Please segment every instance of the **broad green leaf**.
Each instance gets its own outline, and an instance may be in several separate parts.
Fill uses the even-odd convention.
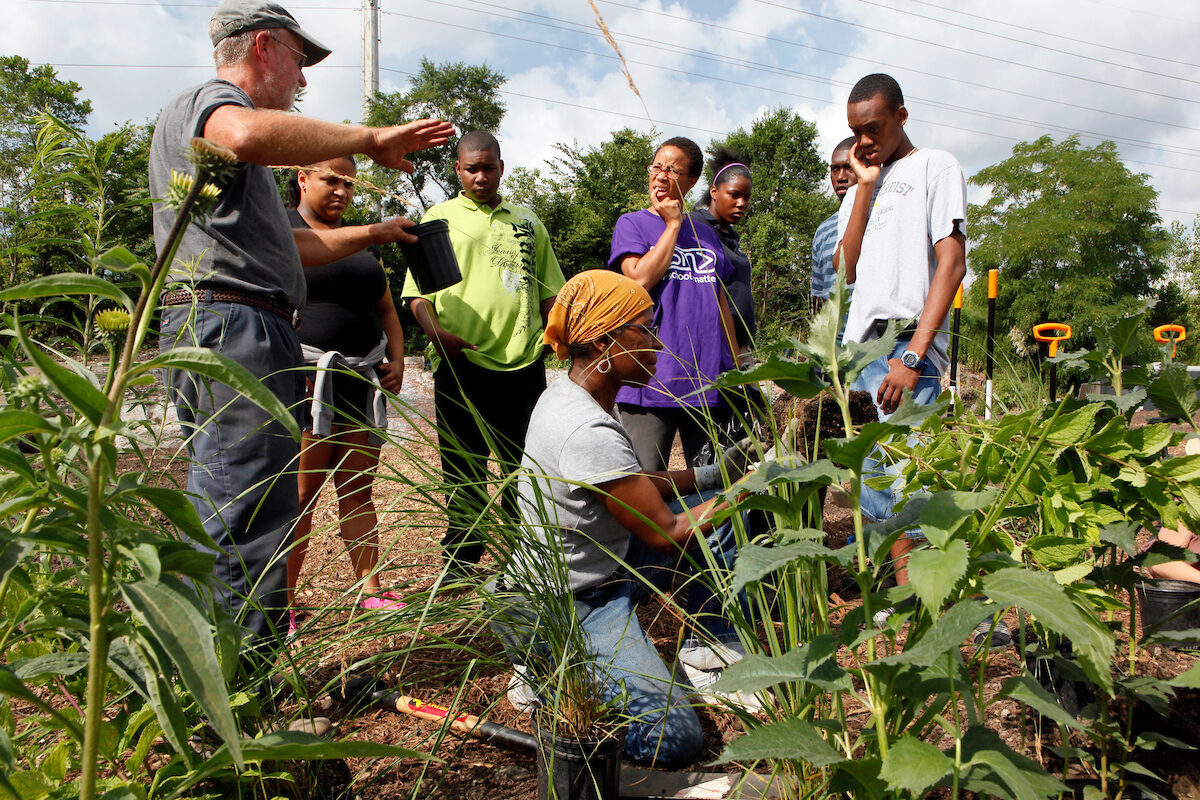
[[[216,544],[205,531],[193,504],[185,492],[178,489],[162,487],[140,486],[133,493],[147,500],[167,518],[183,534],[201,546],[214,551],[218,549]]]
[[[1165,367],[1160,375],[1149,383],[1146,388],[1148,395],[1158,409],[1167,417],[1190,421],[1200,409],[1200,402],[1197,398],[1197,383],[1189,376],[1183,367],[1174,364]]]
[[[253,739],[243,738],[237,743],[246,761],[257,763],[269,760],[285,760],[308,761],[355,758],[377,758],[416,759],[441,762],[438,758],[427,753],[373,742],[350,740],[338,741],[305,733],[289,731],[278,731]],[[233,760],[228,741],[209,757],[201,767],[189,775],[166,796],[166,800],[182,796],[188,789],[229,767]]]
[[[966,574],[969,557],[967,545],[963,540],[952,540],[942,549],[926,547],[913,551],[909,557],[908,566],[909,581],[914,591],[926,607],[932,609],[940,609],[943,603]]]
[[[1129,555],[1133,555],[1137,552],[1136,536],[1140,528],[1139,524],[1127,521],[1104,525],[1099,530],[1099,535],[1102,542],[1116,546]]]
[[[968,518],[972,517],[978,510],[987,508],[995,502],[996,492],[990,489],[977,492],[953,491],[940,491],[930,495],[922,510],[919,518],[922,532],[935,547],[943,548],[948,540]]]
[[[151,275],[149,268],[124,247],[116,246],[100,254],[95,260],[96,266],[118,272],[132,272],[145,282],[148,282]]]
[[[909,640],[904,651],[880,660],[875,664],[909,664],[928,667],[949,653],[957,654],[968,636],[987,615],[988,611],[979,600],[969,599],[960,602],[950,608],[915,642]]]
[[[972,726],[962,740],[962,757],[966,767],[964,778],[960,784],[963,788],[983,794],[1022,800],[1058,797],[1067,787],[1050,775],[1036,762],[1011,750],[995,732],[982,726]]]
[[[34,543],[25,538],[11,538],[6,534],[0,532],[0,581],[4,580],[17,565],[21,563],[34,547]]]
[[[64,716],[29,689],[16,675],[11,669],[4,665],[0,665],[0,695],[18,698],[36,707],[49,717],[55,720],[57,725],[68,731],[80,744],[84,738],[82,727],[76,722]]]
[[[803,486],[807,485],[824,486],[850,479],[849,473],[837,467],[827,460],[822,459],[799,467],[772,460],[764,462],[737,484],[736,491],[761,492],[776,484],[784,483]]]
[[[58,392],[94,425],[99,425],[107,406],[107,399],[102,392],[80,375],[62,366],[28,338],[23,328],[18,324],[15,329],[17,337],[24,351]]]
[[[891,744],[883,761],[880,777],[886,781],[890,789],[910,792],[915,796],[921,796],[931,787],[952,771],[954,762],[937,748],[910,735],[905,735]]]
[[[1190,455],[1169,459],[1161,463],[1154,472],[1159,475],[1181,481],[1194,481],[1200,478],[1200,455]]]
[[[1197,661],[1187,670],[1169,681],[1170,685],[1177,688],[1200,689],[1200,661]]]
[[[127,786],[122,786],[107,790],[100,796],[99,800],[145,800],[145,794],[141,787],[136,787],[137,791],[133,787]]]
[[[20,680],[28,681],[48,675],[70,676],[86,669],[88,665],[88,653],[68,653],[58,652],[32,658],[15,661],[9,665]]]
[[[1051,570],[1060,569],[1076,563],[1082,553],[1090,547],[1090,543],[1085,539],[1077,537],[1050,535],[1032,537],[1026,544],[1027,550],[1034,559],[1041,566]]]
[[[788,544],[767,547],[751,544],[739,549],[734,567],[731,591],[735,594],[739,592],[749,584],[754,583],[795,561],[803,559],[819,559],[837,561],[837,553],[814,541],[797,541]]]
[[[261,408],[286,427],[295,438],[300,439],[300,429],[293,413],[265,386],[248,370],[228,357],[205,348],[193,347],[176,347],[134,367],[129,373],[131,377],[156,369],[176,369],[190,371],[225,384]]]
[[[1053,696],[1028,674],[1009,679],[1002,688],[999,697],[1009,697],[1031,708],[1043,716],[1048,718],[1061,725],[1077,729],[1081,727],[1079,721],[1065,710]]]
[[[904,433],[907,429],[885,422],[875,422],[864,425],[856,436],[849,438],[836,438],[823,440],[822,446],[825,454],[833,462],[856,471],[861,471],[863,461],[871,452],[879,442],[887,439],[894,435]]]
[[[0,412],[0,442],[6,441],[14,437],[37,433],[55,434],[56,429],[39,414],[18,409],[5,409]]]
[[[1096,415],[1100,407],[1093,404],[1085,405],[1074,411],[1060,415],[1050,423],[1050,429],[1047,435],[1047,441],[1056,446],[1074,446],[1090,435],[1093,429]]]
[[[1171,445],[1174,434],[1168,424],[1152,424],[1128,430],[1127,439],[1131,445],[1140,456],[1147,457],[1155,456]]]
[[[11,741],[6,731],[0,727],[0,765],[4,766],[8,772],[14,770],[14,754],[12,748]]]
[[[132,639],[132,646],[127,644],[127,651],[140,670],[142,679],[136,685],[147,698],[158,720],[163,735],[190,768],[193,761],[193,752],[188,742],[188,725],[182,707],[166,674],[165,665],[159,663],[159,648],[135,635]]]
[[[212,629],[194,591],[172,576],[163,575],[157,583],[141,580],[121,584],[121,591],[124,598],[145,623],[175,663],[182,679],[210,720],[217,733],[229,746],[233,757],[240,767],[242,762],[239,746],[240,735],[228,703],[228,693],[214,649]]]
[[[79,273],[62,273],[36,278],[14,287],[0,290],[0,301],[40,298],[55,298],[63,296],[81,295],[105,297],[120,304],[128,311],[132,312],[134,304],[131,298],[113,283],[97,276]]]
[[[1016,567],[999,570],[983,578],[983,588],[988,597],[1000,606],[1019,606],[1032,614],[1046,627],[1071,639],[1078,659],[1088,677],[1106,692],[1110,692],[1112,685],[1111,661],[1115,647],[1113,636],[1097,624],[1091,624],[1083,615],[1067,593],[1050,575]]]
[[[158,549],[158,556],[162,572],[181,575],[200,581],[206,580],[212,573],[212,568],[216,558],[215,553],[203,551],[188,543],[182,542],[172,542],[161,544]]]
[[[1094,563],[1090,559],[1078,564],[1058,570],[1056,570],[1052,573],[1056,582],[1060,585],[1071,585],[1085,579],[1091,574],[1095,567]]]
[[[732,761],[752,761],[764,759],[799,759],[817,767],[829,766],[846,759],[831,747],[816,727],[801,719],[791,718],[757,727],[732,741],[725,749],[715,763],[726,763]]]
[[[162,571],[157,549],[152,544],[144,542],[131,547],[121,545],[117,546],[118,551],[139,566],[145,579],[153,583],[158,581]]]
[[[816,364],[810,361],[795,361],[773,353],[762,363],[747,371],[731,371],[721,374],[713,384],[716,389],[727,389],[767,381],[771,381],[793,396],[803,399],[815,396],[829,386]]]
[[[758,654],[749,654],[739,661],[728,666],[720,679],[713,685],[714,691],[729,692],[741,691],[756,692],[784,682],[805,681],[815,683],[827,690],[838,688],[849,690],[851,686],[847,674],[831,660],[838,650],[838,640],[832,635],[824,634],[779,656],[769,656]]]
[[[832,767],[832,772],[829,789],[833,792],[839,792],[838,796],[852,797],[856,800],[883,800],[887,795],[887,785],[880,779],[881,761],[877,756],[869,758],[856,758],[843,761]]]
[[[906,392],[899,407],[886,420],[887,424],[912,428],[916,428],[923,424],[928,418],[944,414],[949,404],[949,400],[940,400],[929,405],[920,404],[913,400],[911,393]]]

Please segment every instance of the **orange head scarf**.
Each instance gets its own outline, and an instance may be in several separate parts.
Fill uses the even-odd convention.
[[[569,357],[569,346],[573,344],[586,344],[594,341],[637,318],[645,310],[653,307],[653,301],[642,286],[620,273],[608,270],[589,270],[578,274],[569,280],[558,293],[555,303],[549,314],[543,342],[552,346],[558,358],[566,361]]]

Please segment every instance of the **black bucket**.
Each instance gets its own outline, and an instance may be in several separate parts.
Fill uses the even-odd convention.
[[[1143,581],[1137,585],[1143,634],[1200,629],[1200,584],[1184,581],[1162,579],[1153,581]],[[1192,638],[1167,641],[1172,647],[1193,649],[1200,648],[1200,639]]]
[[[400,247],[419,290],[423,294],[429,294],[459,283],[463,278],[450,240],[448,223],[441,219],[432,219],[407,230],[418,237],[417,243],[400,243]]]
[[[618,800],[620,785],[620,762],[624,741],[623,735],[595,740],[584,740],[555,736],[550,731],[538,726],[537,781],[538,800]]]

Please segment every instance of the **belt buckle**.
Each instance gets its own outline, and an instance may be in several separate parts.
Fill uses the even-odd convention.
[[[291,325],[294,331],[300,327],[302,317],[301,316],[301,309],[297,307],[292,310],[291,319]]]

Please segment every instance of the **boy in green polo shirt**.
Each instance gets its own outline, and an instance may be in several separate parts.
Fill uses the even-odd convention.
[[[546,383],[542,337],[547,316],[564,279],[543,224],[531,210],[505,202],[497,192],[504,167],[497,140],[489,133],[477,131],[465,134],[458,143],[455,168],[464,190],[456,197],[429,209],[422,220],[445,219],[450,226],[450,236],[463,278],[459,284],[431,294],[421,296],[410,273],[402,293],[434,347],[433,367],[439,450],[447,493],[447,532],[442,541],[448,563],[457,569],[481,559],[484,544],[471,525],[487,501],[485,461],[491,452],[504,472],[514,469],[520,461],[530,415]],[[506,491],[502,504],[516,518],[515,493]]]

